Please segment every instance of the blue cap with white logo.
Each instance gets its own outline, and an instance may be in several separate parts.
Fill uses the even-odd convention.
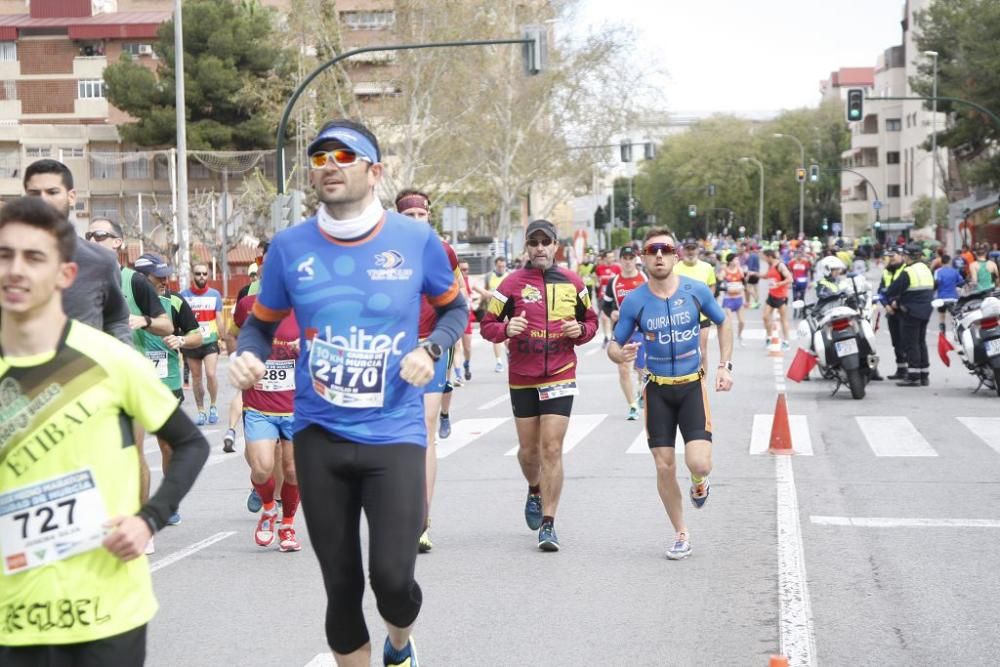
[[[323,143],[330,141],[337,141],[367,160],[374,164],[379,162],[379,152],[373,143],[361,133],[351,128],[337,125],[332,125],[323,129],[308,146],[307,155],[311,155],[319,150]]]

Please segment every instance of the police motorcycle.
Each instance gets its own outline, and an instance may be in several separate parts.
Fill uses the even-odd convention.
[[[808,350],[814,354],[822,377],[835,381],[836,385],[831,395],[835,395],[842,385],[847,385],[854,400],[864,399],[866,385],[875,375],[878,364],[874,330],[870,321],[873,305],[870,286],[864,276],[855,275],[838,279],[836,293],[819,293],[820,283],[817,283],[818,301],[805,309],[805,318],[798,326],[798,336],[808,341]],[[818,274],[829,281],[833,270],[845,271],[846,267],[840,259],[832,256],[823,259],[817,264]],[[797,307],[804,308],[805,303],[797,302]]]
[[[952,336],[957,344],[957,353],[970,374],[975,376],[979,381],[976,392],[983,387],[995,391],[1000,397],[1000,289],[977,291],[960,297],[950,308],[952,316]],[[941,299],[935,299],[931,304],[937,309],[944,304]]]

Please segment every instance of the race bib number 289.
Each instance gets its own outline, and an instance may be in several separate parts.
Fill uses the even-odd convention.
[[[375,351],[351,349],[314,338],[309,357],[309,369],[314,390],[327,401],[340,407],[357,408],[377,408],[383,406],[385,390],[385,375],[388,364],[389,349]]]

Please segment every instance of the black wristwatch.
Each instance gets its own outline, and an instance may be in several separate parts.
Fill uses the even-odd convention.
[[[151,326],[152,320],[149,315],[143,314],[146,324],[141,328],[144,329],[148,329],[149,326]]]
[[[418,347],[422,348],[427,351],[427,352],[434,362],[436,362],[443,356],[444,350],[440,345],[429,340],[425,340],[419,343]]]
[[[720,362],[718,365],[718,368],[725,368],[727,371],[732,372],[733,370],[733,365],[732,361],[728,361],[724,362]]]

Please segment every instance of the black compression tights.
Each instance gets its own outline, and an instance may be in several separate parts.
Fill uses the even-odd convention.
[[[294,435],[296,469],[310,541],[320,564],[328,599],[326,629],[329,646],[337,653],[349,654],[370,641],[362,610],[364,576],[360,537],[360,516],[363,508],[368,521],[370,580],[380,614],[389,624],[405,628],[415,621],[422,603],[421,590],[414,577],[417,543],[425,520],[425,448],[410,444],[388,445],[362,445],[344,440],[317,426],[309,426]]]

